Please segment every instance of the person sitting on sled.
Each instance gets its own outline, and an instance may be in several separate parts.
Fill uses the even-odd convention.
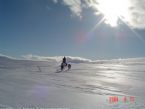
[[[63,68],[67,66],[69,71],[71,68],[71,64],[67,64],[65,55],[64,58],[62,60],[61,66],[61,70],[65,69]]]
[[[61,66],[61,70],[63,70],[66,65],[67,67],[66,58],[65,56],[62,60]]]
[[[65,55],[62,61],[62,64],[65,66],[67,66],[66,59]]]

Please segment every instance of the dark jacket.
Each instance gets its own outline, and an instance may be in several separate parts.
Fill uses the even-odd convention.
[[[66,58],[64,56],[63,60],[63,63],[66,63]]]

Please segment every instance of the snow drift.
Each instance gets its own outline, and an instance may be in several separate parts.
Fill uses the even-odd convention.
[[[59,65],[61,61],[61,57],[49,57],[29,56],[28,60],[22,59],[17,59],[4,56],[0,56],[0,108],[42,108],[81,109],[145,109],[145,69],[144,58],[124,59],[104,60],[100,60],[94,61],[86,59],[73,57],[67,57],[68,61],[72,63],[72,68],[70,71],[58,72],[57,69],[59,69]],[[109,98],[114,96],[118,97],[118,102],[112,103],[109,102]],[[122,101],[122,97],[127,97],[127,102]],[[130,96],[136,98],[132,101],[130,101]]]

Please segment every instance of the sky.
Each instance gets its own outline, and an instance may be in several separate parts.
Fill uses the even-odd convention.
[[[3,54],[15,57],[19,57],[30,54],[44,56],[75,56],[87,58],[92,59],[105,59],[124,58],[145,57],[145,21],[144,23],[145,15],[145,0],[117,0],[117,2],[114,0],[0,0],[0,53]]]

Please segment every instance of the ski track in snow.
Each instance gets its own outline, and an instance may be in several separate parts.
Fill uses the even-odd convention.
[[[30,108],[34,107],[43,108],[47,107],[48,108],[59,108],[82,109],[145,109],[145,64],[139,65],[134,64],[132,65],[120,63],[120,64],[107,63],[101,64],[82,63],[72,64],[72,69],[69,71],[66,70],[61,72],[57,71],[59,67],[58,63],[54,62],[24,61],[9,60],[3,61],[0,60],[0,108],[12,107],[15,108]],[[116,103],[109,103],[109,96],[127,97],[134,96],[136,101],[124,103],[120,101]]]

